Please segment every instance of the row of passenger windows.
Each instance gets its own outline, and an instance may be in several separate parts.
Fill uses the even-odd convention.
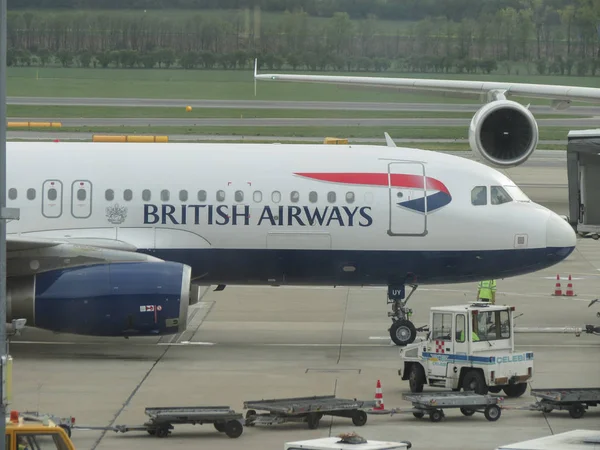
[[[76,191],[77,200],[84,202],[87,198],[88,190],[81,188]],[[47,189],[47,199],[54,202],[58,196],[58,191],[54,188]],[[263,192],[257,190],[252,193],[252,200],[257,203],[263,202]],[[171,194],[169,190],[162,190],[160,193],[160,201],[167,202],[171,200]],[[187,190],[179,190],[178,195],[179,202],[188,202],[189,195]],[[281,202],[283,197],[280,191],[272,191],[271,196],[272,202],[277,203]],[[196,197],[199,202],[204,202],[208,200],[208,193],[204,190],[199,190]],[[356,199],[355,193],[351,191],[345,193],[345,201],[350,204],[354,203]],[[148,202],[152,200],[152,192],[146,188],[141,194],[142,200]],[[223,202],[226,200],[226,192],[223,190],[218,190],[215,195],[216,201]],[[130,188],[123,191],[123,201],[131,201],[133,198],[133,192]],[[245,195],[243,191],[237,190],[234,194],[234,200],[237,202],[244,202]],[[337,192],[329,191],[326,196],[328,203],[335,203],[337,199]],[[110,201],[115,200],[115,191],[108,188],[105,192],[105,200]],[[290,202],[295,203],[300,201],[300,194],[297,190],[290,193]],[[312,190],[308,195],[308,201],[315,204],[318,200],[318,193]],[[36,190],[30,187],[26,192],[26,196],[28,200],[34,200],[36,197]],[[8,198],[11,200],[16,200],[18,195],[17,188],[11,188],[8,192]],[[372,194],[368,192],[365,196],[365,200],[369,202],[372,201]]]
[[[490,186],[490,203],[493,205],[498,205],[514,201],[521,202],[528,202],[531,200],[516,186]],[[477,186],[471,190],[471,203],[476,206],[487,205],[488,200],[487,189],[488,191],[488,186]]]

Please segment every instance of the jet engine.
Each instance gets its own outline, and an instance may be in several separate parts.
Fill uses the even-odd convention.
[[[505,168],[517,166],[525,162],[535,150],[538,142],[539,134],[537,123],[531,112],[524,106],[516,102],[508,100],[497,100],[486,104],[474,115],[469,128],[469,142],[471,150],[485,161],[496,167]]]
[[[7,322],[21,318],[27,319],[27,325],[56,332],[96,336],[153,336],[180,333],[186,330],[191,281],[191,267],[173,262],[139,262],[85,266],[51,271],[29,276],[7,278]]]

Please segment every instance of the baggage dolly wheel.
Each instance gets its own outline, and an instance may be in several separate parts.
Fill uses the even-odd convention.
[[[321,418],[321,414],[312,413],[307,415],[306,419],[308,426],[309,429],[317,429]]]
[[[355,426],[363,426],[366,424],[367,420],[367,415],[364,411],[360,410],[357,410],[352,417],[352,421]]]
[[[422,419],[423,418],[425,414],[422,412],[413,412],[413,416],[418,419]]]
[[[225,432],[225,423],[221,422],[215,422],[214,424],[214,428],[219,432]]]
[[[169,435],[169,431],[168,427],[160,427],[156,429],[155,433],[156,437],[161,438],[167,437]]]
[[[460,411],[464,416],[472,416],[475,412],[476,411],[468,408],[462,407],[461,406]]]
[[[231,420],[224,425],[224,431],[227,436],[231,438],[238,438],[243,432],[243,428],[240,422],[236,420]]]
[[[484,409],[484,414],[487,420],[490,421],[496,421],[500,418],[501,414],[501,410],[499,406],[497,405],[489,405]]]
[[[435,422],[439,422],[442,420],[443,416],[443,411],[438,409],[439,410],[434,410],[429,414],[430,420],[430,421]]]
[[[580,418],[584,415],[585,411],[585,410],[584,406],[580,403],[574,403],[569,409],[569,413],[572,418],[576,419]]]

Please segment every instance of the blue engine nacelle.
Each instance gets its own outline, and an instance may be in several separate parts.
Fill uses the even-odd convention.
[[[191,270],[189,266],[172,262],[140,262],[97,265],[72,268],[41,273],[33,276],[8,278],[7,321],[26,317],[27,325],[56,332],[98,336],[153,336],[180,333],[186,330],[190,290]]]

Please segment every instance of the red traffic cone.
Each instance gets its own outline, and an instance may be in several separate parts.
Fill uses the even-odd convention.
[[[562,296],[562,289],[560,281],[560,277],[558,273],[557,276],[557,281],[555,285],[555,290],[553,295],[556,296]]]
[[[376,404],[373,410],[383,410],[385,409],[383,399],[381,384],[380,380],[378,380],[377,383],[376,387],[375,400]]]
[[[571,275],[569,275],[568,279],[569,281],[566,289],[565,296],[574,296],[574,291]]]

